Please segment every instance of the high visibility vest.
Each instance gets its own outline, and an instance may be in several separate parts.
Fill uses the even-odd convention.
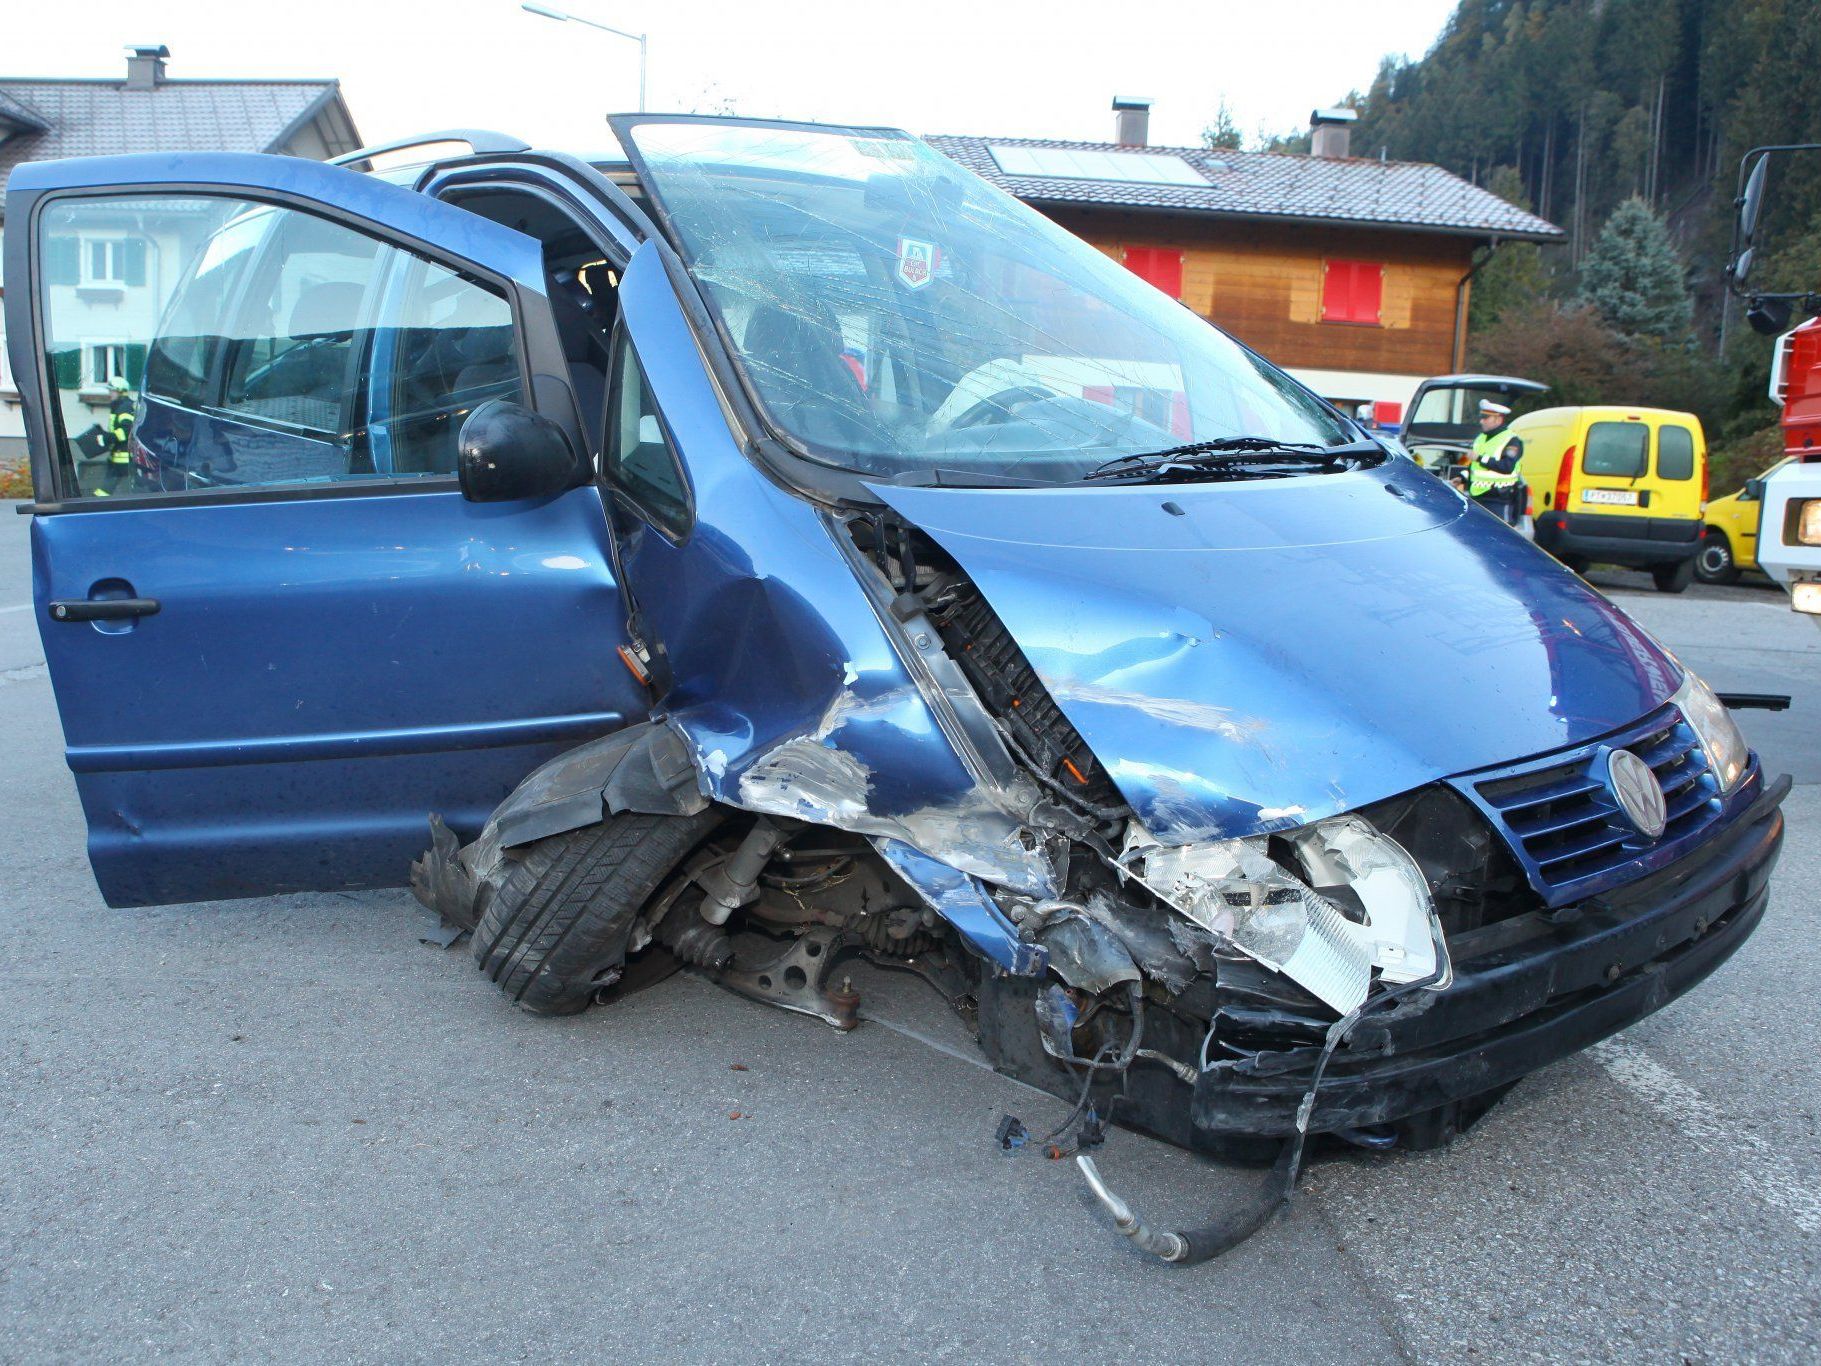
[[[1496,457],[1506,444],[1513,439],[1508,427],[1495,432],[1478,434],[1473,443],[1468,470],[1468,491],[1470,496],[1477,497],[1498,489],[1510,488],[1519,482],[1519,475],[1516,469],[1508,473],[1502,473],[1487,467],[1483,462]]]
[[[134,423],[133,405],[127,400],[120,397],[111,406],[107,431],[109,439],[109,459],[111,463],[124,465],[130,463],[129,439]]]

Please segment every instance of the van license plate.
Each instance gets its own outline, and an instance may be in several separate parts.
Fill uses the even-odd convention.
[[[1583,503],[1633,506],[1638,506],[1638,493],[1633,490],[1623,490],[1590,488],[1582,490],[1582,499]]]

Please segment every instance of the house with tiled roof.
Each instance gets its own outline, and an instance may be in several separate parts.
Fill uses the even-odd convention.
[[[1116,99],[1117,137],[1112,143],[938,135],[927,140],[949,157],[1049,216],[1349,410],[1369,402],[1384,421],[1394,421],[1422,378],[1462,368],[1473,274],[1501,243],[1561,241],[1561,229],[1436,166],[1350,155],[1351,110],[1317,110],[1312,116],[1311,153],[1303,155],[1149,145],[1148,100]]]
[[[124,153],[208,150],[277,153],[324,160],[355,149],[361,142],[337,80],[268,80],[172,79],[165,74],[170,52],[160,44],[129,48],[124,79],[0,78],[0,196],[14,166],[29,161]],[[117,223],[85,238],[72,258],[52,263],[59,274],[46,283],[83,292],[93,318],[113,320],[115,331],[79,339],[83,371],[98,412],[106,406],[106,378],[133,368],[139,359],[121,338],[150,336],[155,283],[147,278],[151,263],[161,260],[160,243],[142,236],[128,205]],[[0,334],[0,460],[24,457],[23,423],[4,339]],[[8,228],[0,197],[0,234]]]

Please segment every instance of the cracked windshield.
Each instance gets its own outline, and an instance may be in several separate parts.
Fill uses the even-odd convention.
[[[1348,424],[1300,385],[1082,241],[902,134],[681,122],[639,123],[632,138],[654,192],[760,403],[782,436],[814,459],[886,478],[1073,480],[1112,460],[1237,436],[1328,448],[1359,439]]]

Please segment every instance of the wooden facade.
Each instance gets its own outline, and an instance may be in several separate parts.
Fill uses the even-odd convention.
[[[1457,290],[1464,310],[1467,292],[1459,285],[1470,264],[1474,242],[1469,238],[1338,224],[1318,226],[1125,211],[1081,206],[1041,206],[1046,214],[1115,259],[1125,260],[1128,246],[1180,250],[1182,302],[1277,363],[1289,368],[1422,377],[1454,370]],[[1323,301],[1331,262],[1382,266],[1376,321],[1330,321],[1334,300]]]

